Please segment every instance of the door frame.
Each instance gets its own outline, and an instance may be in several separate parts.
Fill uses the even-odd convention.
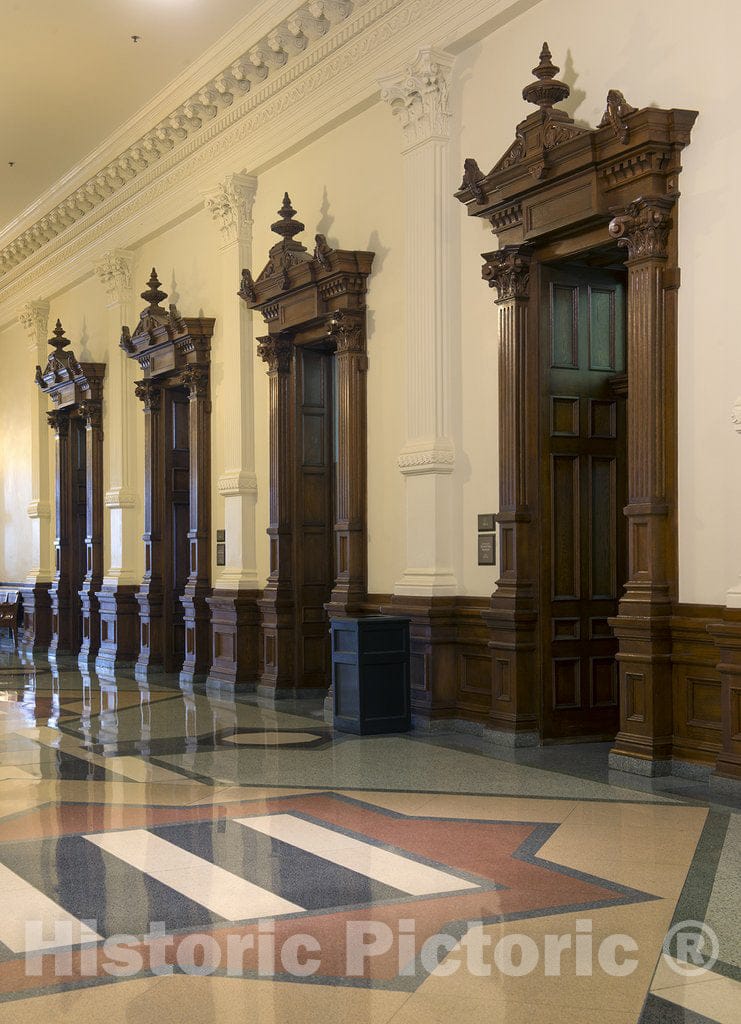
[[[205,317],[182,317],[173,303],[166,310],[160,305],[166,297],[153,267],[147,287],[140,295],[148,303],[132,335],[127,325],[122,328],[121,347],[128,357],[136,359],[145,376],[135,384],[135,394],[143,403],[145,421],[144,442],[144,578],[136,594],[140,616],[140,649],[135,668],[136,679],[145,681],[151,673],[160,673],[166,662],[163,612],[172,590],[171,581],[164,581],[167,508],[164,475],[166,463],[165,412],[163,399],[169,389],[186,389],[189,399],[190,487],[189,575],[181,601],[184,609],[185,657],[180,672],[181,683],[205,682],[211,662],[209,611],[211,555],[211,449],[210,348],[216,319]]]
[[[74,653],[81,662],[93,661],[100,646],[100,609],[97,594],[103,579],[103,510],[104,506],[102,401],[105,364],[93,362],[78,362],[58,319],[49,345],[53,347],[44,370],[37,366],[35,381],[40,390],[51,398],[53,409],[46,414],[55,439],[55,496],[56,514],[55,571],[50,593],[52,626],[49,657],[54,660],[59,653]],[[79,550],[74,538],[72,480],[74,464],[73,429],[84,423],[85,437],[85,529],[84,550]],[[73,584],[76,576],[73,562],[80,557],[85,565],[79,591]],[[80,614],[79,644],[76,618]]]
[[[537,321],[540,357],[539,450],[540,520],[544,526],[539,554],[540,616],[540,656],[542,664],[541,735],[543,742],[614,740],[619,724],[619,695],[617,661],[612,662],[608,698],[603,691],[601,703],[591,703],[595,683],[593,657],[604,664],[607,653],[586,654],[582,645],[614,642],[612,629],[607,636],[594,633],[595,622],[604,623],[607,616],[589,616],[585,622],[582,611],[571,636],[564,635],[565,644],[571,643],[572,651],[554,656],[552,646],[556,641],[556,614],[552,606],[555,538],[551,476],[555,423],[553,402],[558,396],[573,395],[579,390],[567,385],[564,389],[553,391],[550,374],[555,370],[565,377],[571,372],[569,367],[554,366],[550,332],[545,329],[551,301],[546,289],[558,283],[557,276],[578,282],[578,287],[590,289],[597,282],[605,288],[607,276],[620,282],[623,288],[624,351],[620,370],[600,371],[607,375],[604,398],[612,402],[611,427],[614,435],[601,440],[590,433],[582,441],[603,451],[589,454],[581,450],[578,468],[580,511],[577,518],[578,535],[573,538],[579,554],[577,560],[579,601],[600,600],[592,591],[591,572],[588,584],[584,575],[584,562],[591,563],[591,544],[585,559],[581,534],[591,526],[591,512],[584,518],[584,489],[589,487],[591,478],[584,464],[609,455],[605,449],[613,439],[623,450],[616,455],[612,494],[615,522],[612,540],[614,545],[613,580],[616,604],[627,579],[627,534],[623,510],[627,502],[627,325],[627,274],[620,251],[615,244],[613,248],[614,264],[603,266],[610,257],[609,249],[600,250],[595,267],[587,260],[565,260],[536,264],[536,295],[534,317]],[[569,728],[568,718],[579,720],[579,716],[564,705],[561,726],[556,705],[556,676],[551,668],[556,660],[575,657],[578,648],[580,659],[574,684],[575,698],[582,707],[585,694],[589,694],[590,708],[600,717],[613,718],[614,727],[608,728],[610,722],[594,722],[585,730],[575,723]],[[590,397],[579,391],[579,416],[586,417],[577,432],[590,423]],[[564,436],[564,449],[558,455],[566,455],[573,450],[573,440]],[[562,611],[561,626],[575,621]],[[591,353],[591,325],[586,345]],[[607,688],[604,677],[599,684],[604,692]]]
[[[615,752],[645,758],[670,756],[672,708],[671,695],[670,616],[677,589],[676,373],[678,261],[677,236],[680,160],[697,115],[694,111],[633,108],[618,90],[609,91],[604,117],[596,130],[582,127],[556,105],[569,96],[569,87],[559,80],[546,43],[522,97],[539,108],[516,127],[515,140],[487,175],[472,158],[465,161],[463,182],[456,196],[470,215],[488,220],[501,248],[484,254],[483,278],[497,291],[499,330],[499,454],[500,509],[497,517],[502,569],[484,618],[489,628],[492,657],[491,729],[505,742],[518,746],[539,743],[542,729],[541,676],[539,613],[540,572],[539,415],[539,264],[605,253],[616,243],[627,250],[628,291],[627,358],[631,389],[628,400],[628,578],[617,616],[609,621],[619,641],[620,722]]]
[[[244,269],[239,293],[250,309],[261,312],[269,333],[258,339],[258,353],[267,365],[269,384],[270,446],[270,574],[260,605],[263,646],[263,669],[257,691],[268,697],[326,695],[329,679],[319,688],[303,669],[303,660],[294,656],[296,643],[303,635],[302,605],[294,570],[297,527],[295,501],[298,467],[296,448],[296,349],[316,345],[333,354],[336,361],[336,415],[338,452],[333,523],[336,576],[325,611],[328,617],[346,617],[360,611],[367,596],[367,501],[366,290],[374,256],[372,252],[332,249],[323,235],[316,235],[314,252],[310,252],[294,237],[304,230],[286,193],[272,229],[282,239],[270,248],[268,263],[256,280]],[[328,633],[325,652],[329,654]]]

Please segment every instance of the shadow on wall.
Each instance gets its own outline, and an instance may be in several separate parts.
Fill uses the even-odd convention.
[[[90,335],[88,330],[86,316],[83,316],[82,322],[77,340],[79,348],[79,362],[88,362],[93,361],[92,354],[89,348]]]
[[[579,126],[587,128],[593,128],[587,121],[576,117],[576,112],[586,98],[587,94],[584,90],[576,88],[576,83],[580,77],[574,66],[572,51],[569,47],[566,52],[566,56],[563,69],[558,78],[570,87],[570,94],[568,98],[560,103],[559,107],[566,110]]]

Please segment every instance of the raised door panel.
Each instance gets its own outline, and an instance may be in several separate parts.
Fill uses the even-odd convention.
[[[625,274],[564,267],[543,269],[541,293],[542,411],[542,471],[544,528],[541,588],[542,602],[543,727],[545,738],[613,736],[618,724],[616,642],[606,620],[617,613],[617,604],[626,575],[624,508],[626,502],[625,403],[611,390],[611,380],[625,371]]]

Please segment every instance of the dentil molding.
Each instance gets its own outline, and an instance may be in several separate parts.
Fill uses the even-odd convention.
[[[401,76],[388,76],[380,79],[381,98],[390,105],[394,115],[398,117],[403,131],[405,146],[409,148],[432,138],[450,139],[449,83],[455,58],[451,54],[430,48],[420,50],[415,61],[406,66]]]
[[[65,234],[72,225],[84,219],[97,207],[107,205],[108,201],[172,152],[200,133],[226,109],[239,105],[239,99],[282,69],[337,24],[348,18],[352,10],[365,7],[367,0],[311,0],[282,22],[163,119],[144,134],[135,142],[0,251],[0,278],[22,264],[56,237]]]
[[[0,251],[0,322],[7,323],[14,302],[22,301],[29,292],[58,292],[80,277],[79,256],[89,260],[98,246],[132,246],[148,235],[192,207],[193,186],[204,189],[213,167],[229,172],[229,161],[250,159],[255,167],[281,160],[288,150],[373,96],[382,69],[425,40],[438,37],[446,47],[491,21],[494,15],[504,22],[525,4],[532,7],[538,0],[460,0],[452,6],[445,0],[354,0],[347,17],[338,19],[348,5],[335,7],[334,22],[305,48],[268,70],[262,83],[212,110],[206,118],[189,118],[178,114],[177,141],[170,147],[146,149],[151,159],[135,161],[124,155],[115,163],[124,174],[107,182],[109,187],[97,190],[98,175]],[[297,10],[294,24],[309,26],[314,4]]]
[[[223,244],[228,245],[239,240],[250,246],[252,239],[252,214],[257,188],[257,178],[243,173],[229,175],[213,189],[204,192],[204,203],[214,222],[221,232]]]

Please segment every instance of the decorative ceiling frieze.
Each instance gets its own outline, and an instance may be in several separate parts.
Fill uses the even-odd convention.
[[[340,21],[347,4],[337,4],[326,31],[315,4],[305,4],[289,20],[307,36],[307,46],[255,82],[247,92],[219,106],[216,114],[203,119],[197,129],[187,118],[175,127],[187,136],[142,169],[132,165],[126,180],[84,212],[76,205],[70,214],[70,197],[4,248],[15,246],[13,260],[6,262],[0,249],[0,325],[8,326],[22,303],[35,295],[57,293],[96,267],[99,252],[120,247],[128,250],[142,241],[144,222],[149,234],[181,214],[194,189],[202,194],[248,159],[254,168],[281,159],[286,151],[378,94],[378,79],[436,37],[447,48],[477,25],[486,25],[495,9],[501,17],[513,18],[523,3],[516,0],[463,0],[452,7],[446,0],[353,0],[349,14]],[[523,0],[533,7],[539,0]]]
[[[309,45],[329,32],[331,28],[348,18],[351,12],[366,5],[369,0],[311,0],[284,21],[179,106],[55,207],[0,250],[0,279],[14,267],[21,265],[31,256],[126,186],[202,130],[221,113],[306,50]]]

